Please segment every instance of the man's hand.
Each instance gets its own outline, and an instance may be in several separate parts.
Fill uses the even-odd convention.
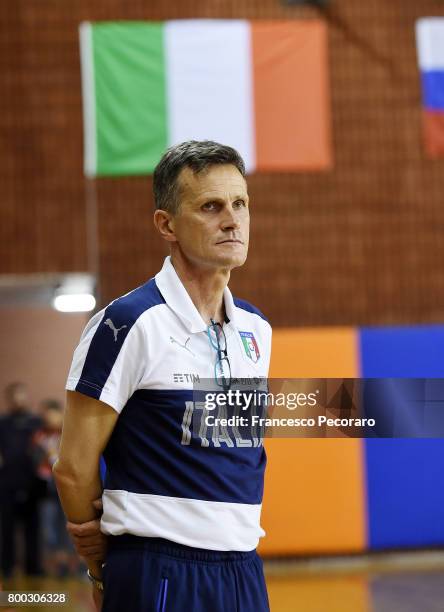
[[[78,554],[88,560],[104,561],[106,554],[106,536],[100,532],[100,518],[80,524],[75,524],[67,521],[67,529],[71,536],[76,550]]]
[[[77,552],[84,558],[90,572],[97,580],[102,580],[102,567],[106,557],[106,537],[100,531],[100,522],[101,506],[96,499],[101,497],[103,488],[100,476],[100,459],[109,440],[118,418],[118,414],[112,406],[76,391],[68,391],[59,456],[54,465],[53,472],[63,510],[68,521],[67,528],[73,540]],[[98,611],[101,606],[101,594],[94,589],[92,594]]]
[[[103,592],[98,589],[95,587],[93,587],[93,600],[96,607],[97,612],[101,612],[103,600]]]
[[[104,561],[106,554],[106,547],[107,539],[105,535],[100,532],[100,515],[98,518],[84,523],[78,524],[67,521],[67,529],[73,541],[77,553],[88,561]],[[102,514],[102,502],[100,498],[92,502],[95,509]]]

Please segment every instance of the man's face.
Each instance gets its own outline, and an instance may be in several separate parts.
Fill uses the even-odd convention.
[[[212,166],[196,175],[190,168],[183,168],[178,178],[180,206],[178,211],[172,219],[171,224],[181,251],[190,262],[203,268],[214,269],[231,269],[243,265],[247,257],[249,237],[249,217],[248,198],[246,182],[236,167],[230,164]]]
[[[20,384],[13,387],[12,389],[8,390],[7,397],[8,407],[11,412],[19,411],[27,407],[28,403],[28,394],[27,389],[25,385]]]
[[[61,411],[49,408],[46,408],[43,414],[45,425],[50,429],[57,431],[61,431],[63,422],[63,414]]]

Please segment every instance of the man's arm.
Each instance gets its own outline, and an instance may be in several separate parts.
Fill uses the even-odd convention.
[[[74,391],[67,391],[67,401],[59,457],[54,466],[54,476],[62,506],[68,521],[75,523],[85,523],[97,518],[98,513],[93,505],[93,501],[102,496],[102,489],[99,470],[100,457],[111,435],[119,414],[109,405]],[[92,574],[97,578],[101,577],[101,562],[90,559],[85,555],[87,564]]]

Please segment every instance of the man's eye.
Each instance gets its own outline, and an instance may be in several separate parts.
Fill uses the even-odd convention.
[[[212,211],[216,209],[217,205],[215,202],[206,202],[202,207],[203,210]]]
[[[238,200],[234,202],[233,207],[238,208],[246,207],[246,202],[243,200]]]

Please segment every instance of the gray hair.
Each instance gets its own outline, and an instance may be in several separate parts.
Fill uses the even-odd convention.
[[[222,164],[232,164],[238,169],[241,175],[245,178],[245,165],[241,156],[234,148],[211,141],[196,141],[192,140],[181,143],[168,148],[154,170],[153,187],[155,208],[167,211],[173,215],[177,213],[180,204],[178,183],[177,179],[182,169],[188,167],[196,174],[213,165]]]

